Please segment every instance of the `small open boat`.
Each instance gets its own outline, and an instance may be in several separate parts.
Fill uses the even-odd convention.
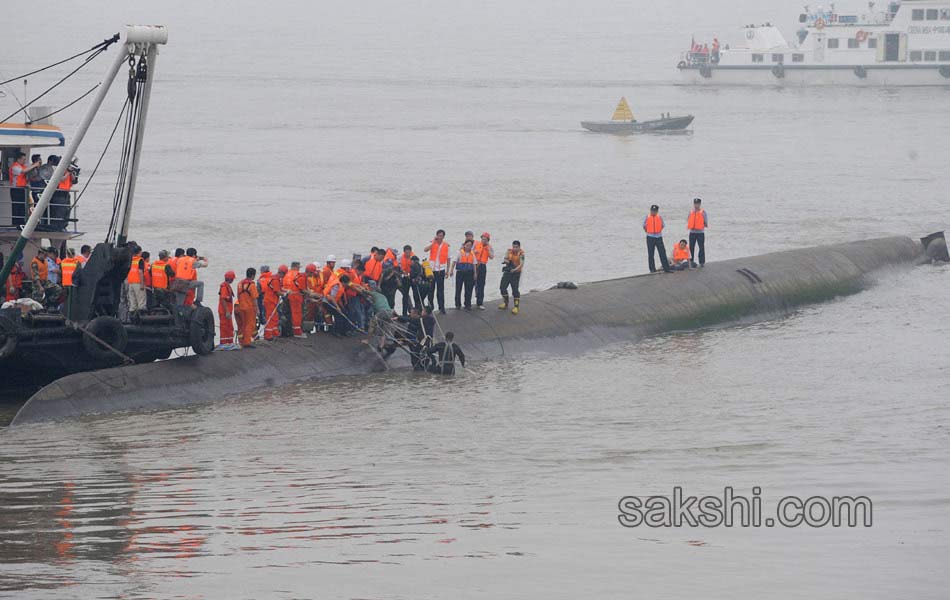
[[[601,133],[626,134],[683,131],[694,121],[694,115],[678,116],[664,116],[657,120],[640,121],[636,120],[625,98],[622,97],[610,121],[582,121],[581,125],[587,130]]]

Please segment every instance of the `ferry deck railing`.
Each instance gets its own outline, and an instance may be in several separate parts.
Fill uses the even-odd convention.
[[[42,188],[24,188],[13,187],[4,182],[0,187],[0,229],[19,229],[29,218],[42,192]],[[77,226],[78,222],[77,197],[79,189],[67,190],[57,190],[40,219],[38,232],[67,232],[71,224],[73,233],[78,233]],[[14,200],[13,195],[14,190],[24,190],[26,201],[26,205],[20,200]],[[14,215],[17,209],[23,207],[22,215]]]

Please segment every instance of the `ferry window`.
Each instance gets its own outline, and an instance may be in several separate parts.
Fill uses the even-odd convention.
[[[918,62],[922,60],[922,52],[920,51],[911,51],[909,54],[910,61],[913,62]]]
[[[940,19],[943,20],[950,20],[950,8],[943,8],[945,9],[940,9]]]
[[[836,38],[829,38],[827,41],[827,47],[830,49],[838,48],[839,46],[839,40]]]
[[[783,64],[784,60],[784,55],[779,53],[774,53],[776,54],[772,54],[772,62],[774,63]]]
[[[936,9],[927,9],[926,12],[926,19],[929,20],[937,20],[938,18],[938,10]]]
[[[792,62],[795,63],[799,63],[804,62],[804,55],[799,53],[794,53],[796,54],[792,54]]]
[[[877,38],[872,37],[867,39],[867,47],[871,49],[877,48]]]
[[[860,44],[857,39],[853,38],[849,38],[848,41],[848,48],[852,48],[852,49],[861,47],[860,46]]]
[[[912,9],[912,21],[919,21],[924,20],[924,9]]]
[[[943,61],[950,61],[950,51],[939,51],[938,58],[938,60]]]
[[[937,59],[937,52],[935,51],[925,51],[924,54],[924,61],[936,61]]]
[[[753,64],[754,63],[760,63],[764,62],[764,58],[763,54],[752,54],[751,56]]]

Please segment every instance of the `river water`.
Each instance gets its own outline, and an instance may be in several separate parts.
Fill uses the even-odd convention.
[[[0,430],[0,596],[15,598],[426,598],[729,597],[736,598],[947,597],[950,432],[949,269],[929,266],[879,272],[867,291],[773,320],[663,336],[578,356],[480,364],[451,380],[397,374],[279,387],[190,409]],[[697,89],[673,85],[677,55],[690,38],[732,40],[735,25],[770,20],[792,35],[797,9],[777,0],[654,3],[486,2],[455,7],[429,2],[163,2],[141,7],[113,0],[58,8],[61,35],[42,44],[6,20],[0,24],[6,77],[100,40],[127,22],[166,23],[171,37],[160,58],[132,234],[147,250],[193,245],[210,258],[209,293],[224,270],[344,254],[376,244],[421,246],[440,226],[456,244],[465,229],[490,230],[498,247],[520,238],[528,254],[524,288],[626,275],[646,270],[640,222],[649,204],[658,203],[676,237],[694,196],[702,196],[710,217],[709,260],[891,234],[922,235],[948,226],[949,89]],[[697,496],[759,488],[768,513],[781,496],[867,496],[874,502],[871,528],[623,528],[617,520],[621,496],[670,495],[675,485]],[[696,114],[693,134],[621,138],[585,133],[578,121],[608,117],[622,94],[640,119],[666,112]],[[88,240],[102,238],[115,170],[107,164],[98,174],[80,215]],[[122,97],[113,95],[81,155],[88,175],[113,123]],[[66,103],[97,81],[106,64],[100,61],[56,91],[52,104]],[[66,133],[76,128],[76,109],[57,116]]]

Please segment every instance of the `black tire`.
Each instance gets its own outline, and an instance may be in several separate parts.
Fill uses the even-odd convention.
[[[867,76],[867,71],[865,67],[860,65],[854,67],[853,71],[856,76],[860,79],[865,79]]]
[[[97,361],[106,362],[112,362],[122,359],[115,352],[123,353],[128,343],[128,334],[124,326],[118,319],[108,316],[100,316],[92,320],[85,328],[82,339],[82,345],[86,352]],[[115,351],[102,345],[92,337],[93,335],[110,345]]]
[[[189,325],[189,342],[194,352],[199,355],[205,355],[209,354],[214,350],[215,332],[214,316],[211,310],[207,307],[200,307],[193,312]]]
[[[9,318],[5,316],[0,316],[0,359],[7,358],[13,354],[17,346],[18,339],[16,334],[17,328],[14,322]]]
[[[772,67],[771,71],[774,76],[779,79],[783,79],[785,77],[785,73],[784,66],[779,64]]]

